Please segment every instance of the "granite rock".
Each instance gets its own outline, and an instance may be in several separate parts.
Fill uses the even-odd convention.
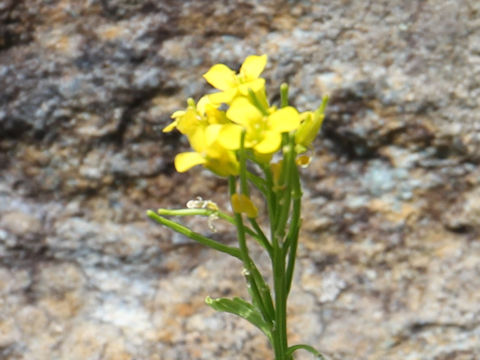
[[[269,0],[213,1],[87,0],[0,0],[0,359],[40,359],[272,359],[272,355],[262,335],[247,323],[225,314],[217,314],[203,304],[205,296],[246,296],[240,265],[146,220],[145,209],[184,207],[187,201],[200,195],[227,208],[226,182],[199,169],[180,175],[173,169],[173,156],[188,146],[177,133],[161,133],[172,112],[185,106],[187,97],[197,98],[209,89],[200,76],[218,61],[237,69],[247,55],[267,53],[270,59],[265,73],[272,95],[285,80],[291,86],[291,101],[301,110],[316,108],[326,93],[331,98],[322,132],[316,141],[311,166],[302,170],[304,223],[289,310],[291,341],[314,344],[333,360],[392,359],[460,360],[480,358],[479,318],[480,150],[480,76],[480,4],[471,0],[353,2]],[[185,224],[232,245],[236,239],[230,227],[218,221],[213,235],[205,219],[185,219]],[[252,255],[262,263],[265,259],[256,248]],[[299,351],[297,359],[312,358]]]

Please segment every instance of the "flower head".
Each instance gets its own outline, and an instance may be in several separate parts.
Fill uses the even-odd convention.
[[[225,147],[232,150],[236,150],[240,148],[241,133],[245,130],[245,148],[252,148],[257,154],[272,154],[280,148],[282,140],[282,133],[294,130],[300,125],[300,118],[296,109],[290,106],[279,109],[271,107],[265,114],[245,97],[237,97],[230,106],[226,114],[228,119],[232,120],[232,124],[223,125],[220,135],[220,143]]]
[[[264,92],[265,83],[265,79],[259,77],[266,65],[267,59],[266,55],[257,56],[252,55],[247,57],[242,65],[238,74],[224,64],[217,64],[211,67],[208,72],[203,75],[207,82],[220,91],[209,96],[210,100],[214,103],[220,104],[223,103],[230,104],[236,96],[240,95],[247,96],[250,90],[260,94]]]
[[[197,165],[201,165],[221,176],[238,175],[240,169],[238,152],[242,147],[251,151],[257,162],[268,163],[272,158],[273,154],[281,148],[285,133],[290,133],[295,137],[296,153],[301,155],[309,148],[322,124],[327,98],[315,112],[306,112],[299,114],[297,110],[282,100],[283,107],[279,108],[269,105],[265,90],[265,80],[259,77],[266,66],[267,55],[257,56],[253,55],[246,58],[238,73],[222,64],[213,65],[203,77],[220,92],[203,96],[196,104],[193,99],[189,99],[187,109],[177,111],[172,114],[173,121],[162,130],[168,132],[176,129],[187,137],[193,151],[180,153],[175,158],[175,167],[181,173]],[[298,165],[303,166],[308,164],[307,157],[298,158]]]
[[[170,132],[176,128],[183,134],[187,136],[192,136],[199,127],[204,127],[210,124],[226,123],[228,120],[226,119],[225,112],[220,111],[217,106],[216,106],[210,101],[208,96],[203,96],[197,103],[191,98],[187,100],[188,105],[186,110],[180,110],[173,113],[171,117],[175,120],[163,129],[163,132]]]
[[[197,165],[202,165],[218,175],[222,176],[237,175],[239,170],[239,164],[234,152],[221,146],[218,140],[218,133],[221,127],[219,124],[215,124],[197,128],[193,136],[189,137],[190,143],[194,151],[181,153],[175,156],[175,166],[178,172],[184,172]]]
[[[208,97],[203,96],[196,105],[193,99],[189,99],[187,110],[176,111],[171,117],[175,120],[162,131],[169,132],[176,128],[183,134],[186,135],[194,151],[181,153],[175,157],[175,166],[178,172],[184,172],[197,165],[203,165],[215,173],[221,176],[235,175],[238,174],[239,165],[235,155],[233,152],[221,146],[218,141],[218,134],[221,128],[221,124],[228,122],[225,113],[219,110],[209,101]]]

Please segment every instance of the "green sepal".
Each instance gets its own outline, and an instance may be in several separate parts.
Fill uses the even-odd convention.
[[[309,345],[303,344],[297,344],[299,345],[294,345],[289,347],[286,353],[287,358],[292,356],[295,351],[302,349],[307,351],[315,355],[316,359],[321,360],[326,360],[326,358],[319,352],[316,349]]]
[[[205,300],[206,304],[213,308],[214,310],[222,312],[226,312],[234,314],[248,321],[259,329],[271,340],[272,338],[271,330],[271,326],[264,320],[261,313],[255,306],[240,298],[234,297],[233,299],[223,298],[212,299],[212,298],[208,296]]]
[[[306,152],[309,149],[303,145],[299,144],[296,144],[295,147],[295,151],[297,154],[301,154]]]

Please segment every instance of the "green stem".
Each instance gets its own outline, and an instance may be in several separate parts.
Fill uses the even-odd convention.
[[[301,222],[301,203],[302,193],[298,169],[295,165],[292,170],[293,200],[293,207],[290,226],[284,251],[284,256],[288,256],[286,276],[287,295],[290,292],[295,264],[298,245],[298,240]]]
[[[285,260],[281,246],[274,246],[274,254],[272,263],[274,280],[275,302],[275,327],[272,331],[272,336],[277,344],[275,356],[275,360],[287,360],[288,341],[287,336],[287,296],[285,282]]]
[[[235,214],[235,219],[237,223],[237,233],[241,255],[241,258],[245,269],[244,274],[247,280],[248,284],[250,288],[254,303],[258,306],[261,313],[266,317],[267,311],[266,305],[260,292],[259,287],[256,280],[256,276],[254,276],[254,265],[248,253],[248,247],[247,249],[245,234],[243,226],[243,222],[241,214]]]
[[[147,210],[147,216],[163,225],[164,225],[179,233],[180,233],[204,245],[242,260],[242,256],[241,251],[237,248],[228,246],[215,241],[195,232],[184,226],[173,221],[160,216],[151,210]]]
[[[248,254],[248,248],[245,241],[244,247],[242,245],[241,238],[239,235],[240,250],[245,252],[246,259],[249,261],[249,268],[246,269],[253,277],[253,283],[258,288],[263,309],[262,313],[266,319],[269,319],[270,323],[274,318],[274,308],[270,290],[262,276]],[[241,137],[241,146],[238,155],[240,167],[240,186],[242,194],[249,196],[249,191],[247,177],[248,172],[246,168],[247,154],[244,146],[245,138],[245,131],[243,131]],[[254,218],[250,219],[250,221],[259,234],[260,238],[263,239],[262,243],[271,257],[272,252],[272,248],[268,240],[263,234],[263,232]],[[237,223],[244,227],[241,214],[234,214],[238,218]],[[230,186],[231,190],[235,191],[235,186]]]
[[[250,257],[243,229],[244,225],[243,224],[242,215],[236,213],[235,218],[237,225],[237,230],[240,250],[242,254],[244,264],[247,274],[251,275],[251,278],[247,277],[254,299],[256,298],[260,310],[265,320],[272,324],[274,317],[274,308],[270,290],[261,274]],[[245,135],[245,131],[243,131],[241,138],[241,146],[238,152],[238,156],[240,168],[240,186],[242,194],[248,196],[249,192],[247,179],[246,160],[247,162],[246,152],[244,147]],[[230,197],[234,194],[236,190],[235,181],[234,177],[230,177],[229,181]],[[252,225],[257,227],[257,233],[259,230],[260,237],[263,233],[254,219],[251,219]],[[265,237],[265,245],[270,255],[271,252],[270,247],[271,247],[267,239]]]
[[[239,151],[238,152],[238,157],[240,168],[240,183],[241,193],[247,196],[249,196],[249,191],[247,179],[246,160],[246,155],[244,145],[245,140],[246,132],[247,131],[243,130],[241,136],[241,147]]]
[[[255,237],[268,253],[271,259],[273,253],[272,252],[273,250],[271,245],[260,226],[259,225],[255,219],[249,217],[249,221],[254,229],[258,238],[255,235]]]
[[[241,257],[245,270],[245,274],[254,304],[256,304],[265,320],[271,323],[274,315],[273,304],[269,290],[263,278],[250,257],[247,245],[246,243],[245,230],[241,214],[235,213],[234,215],[237,231],[237,233]],[[229,176],[229,187],[230,197],[236,193],[236,182],[234,176]]]
[[[275,234],[279,241],[282,241],[285,234],[285,229],[290,212],[292,191],[291,186],[291,180],[293,168],[295,167],[295,160],[294,137],[290,135],[286,146],[284,146],[285,151],[284,154],[284,167],[281,178],[282,179],[281,186],[285,188],[281,195],[280,200],[280,209],[276,223],[275,230]]]
[[[273,190],[274,186],[273,177],[271,170],[268,166],[264,166],[263,169],[266,178],[267,184],[267,192],[266,196],[267,200],[267,205],[270,227],[270,235],[273,240],[273,236],[275,228],[275,222],[277,209],[276,208],[276,195]]]
[[[298,231],[300,215],[300,199],[299,192],[297,185],[298,174],[295,162],[295,156],[294,139],[293,135],[285,134],[283,168],[280,177],[280,185],[282,190],[277,199],[274,231],[272,237],[273,254],[272,263],[274,281],[275,301],[275,331],[272,331],[272,337],[277,344],[275,358],[278,360],[292,360],[292,355],[288,351],[287,322],[287,302],[293,270],[298,240]],[[285,238],[286,226],[290,218],[290,228],[287,236]],[[288,265],[286,263],[287,254],[289,254]],[[292,210],[292,194],[294,206]],[[290,253],[287,252],[290,247]]]
[[[258,176],[251,173],[252,172],[247,171],[247,179],[251,182],[252,182],[255,187],[265,196],[266,196],[266,189],[267,185],[265,180],[262,178]]]

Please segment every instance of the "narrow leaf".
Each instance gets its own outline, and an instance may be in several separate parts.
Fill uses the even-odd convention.
[[[173,221],[160,216],[151,210],[147,210],[147,216],[161,224],[166,226],[175,231],[190,238],[191,239],[196,241],[203,245],[207,246],[216,250],[222,252],[226,253],[241,260],[241,251],[237,248],[228,246],[206,237],[193,231],[190,229],[180,224]]]
[[[258,328],[271,340],[271,330],[270,326],[263,318],[259,310],[255,306],[240,298],[236,297],[232,299],[225,298],[221,298],[213,299],[211,297],[207,297],[204,302],[217,311],[231,313],[241,317],[248,321],[252,324]]]
[[[316,359],[321,360],[327,360],[323,355],[314,348],[312,346],[304,344],[297,344],[299,345],[290,346],[288,349],[286,354],[287,358],[292,356],[295,351],[302,349],[307,351],[311,353],[316,356]]]

